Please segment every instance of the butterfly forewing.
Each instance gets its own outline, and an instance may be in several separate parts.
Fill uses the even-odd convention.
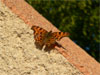
[[[32,26],[32,28],[30,29],[34,30],[34,38],[36,42],[37,42],[41,45],[43,45],[43,40],[45,36],[45,34],[48,32],[46,30],[37,26]]]
[[[51,36],[55,37],[55,39],[59,41],[61,38],[66,37],[70,34],[66,32],[55,32],[51,34],[53,35]]]

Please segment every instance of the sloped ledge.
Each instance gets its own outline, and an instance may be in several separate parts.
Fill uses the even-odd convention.
[[[62,49],[63,48],[56,47],[61,54],[72,64],[76,66],[84,75],[100,75],[100,65],[95,59],[90,56],[82,49],[78,46],[72,41],[68,38],[65,38],[60,41],[60,42],[65,49],[66,47],[66,50]],[[31,26],[33,25],[37,25],[49,31],[50,30],[52,29],[54,31],[59,31],[58,29],[54,27],[51,23],[42,16],[33,8],[23,0],[2,0],[3,3],[12,10],[12,12],[16,14],[23,20],[24,20],[25,23]]]

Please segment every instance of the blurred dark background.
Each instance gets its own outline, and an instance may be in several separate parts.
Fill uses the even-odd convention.
[[[99,12],[100,13],[99,9],[100,9],[99,3],[100,1],[98,0],[80,0],[82,1],[76,0],[70,0],[72,1],[66,0],[26,0],[29,4],[33,6],[36,10],[46,18],[52,23],[59,29],[62,31],[67,32],[69,32],[71,34],[70,37],[74,42],[84,49],[88,53],[98,61],[100,62],[99,53],[100,55],[100,48],[99,50],[100,42],[100,36],[99,32],[100,32],[99,28],[100,22],[100,16]]]

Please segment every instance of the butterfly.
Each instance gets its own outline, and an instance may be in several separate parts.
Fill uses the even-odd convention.
[[[49,32],[42,28],[38,26],[32,26],[31,28],[34,32],[34,38],[36,43],[37,43],[41,46],[45,45],[49,47],[50,46],[56,43],[56,41],[58,41],[62,38],[68,36],[70,34],[67,32],[55,32],[49,31]]]

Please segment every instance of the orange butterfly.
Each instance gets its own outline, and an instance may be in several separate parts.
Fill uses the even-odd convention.
[[[60,39],[69,35],[69,33],[65,32],[53,32],[51,31],[49,32],[44,29],[39,27],[40,26],[32,26],[32,28],[30,29],[34,30],[34,36],[35,42],[39,44],[41,46],[45,45],[48,46],[52,45],[56,43],[56,39],[58,42]]]

